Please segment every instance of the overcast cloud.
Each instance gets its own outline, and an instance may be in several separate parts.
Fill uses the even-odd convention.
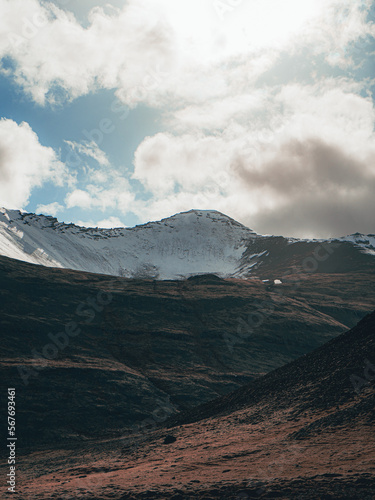
[[[133,109],[140,105],[159,110],[162,118],[159,133],[144,138],[135,149],[133,166],[112,165],[101,145],[85,140],[62,139],[73,151],[94,162],[85,166],[86,182],[73,186],[76,168],[58,161],[58,152],[41,145],[29,125],[3,120],[0,133],[1,204],[25,206],[34,187],[43,185],[46,181],[65,182],[64,209],[82,209],[81,219],[89,223],[119,221],[132,211],[142,223],[193,208],[217,209],[239,220],[258,232],[302,236],[334,236],[358,231],[374,233],[375,141],[374,129],[375,115],[372,93],[373,75],[365,74],[365,61],[370,55],[375,29],[371,19],[372,0],[283,0],[259,0],[238,2],[203,0],[133,0],[109,6],[110,2],[96,2],[84,25],[60,2],[43,2],[36,0],[0,0],[0,55],[4,62],[2,72],[40,107],[67,106],[81,96],[108,89],[126,106]],[[63,212],[63,204],[52,201],[38,205],[56,213]],[[107,215],[95,221],[90,213],[95,209]],[[16,143],[26,145],[21,152],[15,147]]]

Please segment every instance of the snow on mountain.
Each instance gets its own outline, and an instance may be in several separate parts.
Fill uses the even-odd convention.
[[[342,241],[346,241],[354,243],[355,246],[360,249],[365,253],[375,256],[375,235],[373,234],[365,235],[360,233],[356,233],[339,239],[337,240]]]
[[[231,218],[217,211],[191,210],[156,222],[152,222],[132,228],[117,228],[113,229],[85,228],[70,224],[61,223],[51,216],[29,214],[14,210],[0,209],[0,254],[12,258],[44,266],[66,268],[111,275],[128,277],[168,279],[176,279],[196,274],[213,273],[223,277],[235,276],[244,278],[255,272],[268,258],[272,260],[278,251],[280,238],[259,235]],[[375,235],[364,236],[358,233],[347,237],[328,241],[345,241],[353,244],[360,252],[375,255]],[[311,244],[312,240],[282,239],[287,246],[305,242]]]
[[[130,277],[153,277],[161,279],[170,279],[200,273],[216,273],[222,276],[227,276],[235,274],[247,240],[257,236],[254,232],[232,219],[218,212],[193,210],[173,216],[157,222],[152,222],[132,228],[100,229],[78,227],[72,224],[64,224],[49,216],[21,213],[20,211],[0,209],[0,254],[23,261],[48,266],[67,268],[91,272]]]

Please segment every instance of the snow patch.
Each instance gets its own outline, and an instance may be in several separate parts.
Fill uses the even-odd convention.
[[[38,264],[134,278],[174,279],[201,273],[215,273],[222,277],[231,276],[235,273],[246,247],[246,241],[257,236],[254,232],[230,218],[216,211],[191,211],[175,215],[167,219],[130,228],[103,229],[93,228],[82,228],[71,224],[67,225],[50,216],[23,213],[2,209],[0,216],[0,253],[5,256]]]

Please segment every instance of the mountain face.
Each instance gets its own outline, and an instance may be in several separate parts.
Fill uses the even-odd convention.
[[[374,418],[374,313],[352,328],[364,315],[374,310],[375,298],[374,278],[375,266],[374,236],[357,235],[328,241],[290,239],[259,235],[219,212],[192,211],[130,229],[86,229],[58,223],[56,219],[4,210],[0,212],[0,329],[2,352],[0,363],[0,403],[5,407],[8,387],[17,389],[17,454],[19,498],[56,498],[179,499],[324,498],[370,500],[375,493],[373,436]],[[5,418],[0,425],[3,435],[7,433]]]
[[[61,449],[51,440],[48,448],[41,454],[34,453],[21,457],[19,483],[25,498],[55,498],[136,500],[141,499],[180,500],[205,499],[209,500],[298,499],[373,500],[375,493],[375,455],[373,442],[375,421],[375,338],[375,312],[364,318],[356,327],[309,354],[256,380],[221,398],[168,419],[168,405],[155,406],[153,415],[137,433],[123,435],[110,440],[100,437],[93,441],[82,441],[79,446]]]
[[[53,217],[22,213],[18,211],[0,209],[0,255],[36,264],[132,278],[176,279],[203,273],[214,273],[222,277],[247,277],[256,276],[279,279],[289,269],[296,269],[300,272],[342,272],[375,269],[375,236],[356,234],[344,238],[324,241],[288,239],[281,237],[261,236],[227,216],[216,211],[191,210],[162,220],[131,228],[102,229],[84,228],[59,222]]]
[[[271,286],[259,280],[222,279],[211,275],[191,277],[185,280],[167,281],[132,279],[38,266],[0,256],[0,324],[1,346],[0,373],[1,397],[5,398],[7,387],[17,387],[17,421],[23,435],[18,448],[30,447],[33,451],[48,446],[51,441],[58,447],[100,437],[118,436],[148,422],[155,411],[168,416],[221,396],[262,375],[320,346],[348,329],[373,308],[375,303],[375,292],[372,273],[320,274],[301,276],[298,288],[294,282],[286,282],[281,286]]]

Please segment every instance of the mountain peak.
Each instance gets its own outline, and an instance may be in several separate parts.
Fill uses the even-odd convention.
[[[255,235],[256,233],[239,222],[225,214],[216,210],[209,210],[191,209],[191,210],[183,212],[178,213],[172,216],[162,219],[161,222],[166,222],[170,220],[189,220],[189,222],[193,222],[194,220],[199,221],[220,222],[230,224],[233,226],[244,228],[250,232]]]
[[[215,210],[192,210],[174,215],[156,222],[151,222],[131,228],[102,229],[98,228],[85,228],[59,222],[55,217],[10,211],[3,209],[0,213],[0,254],[28,262],[48,266],[61,267],[97,273],[131,277],[173,279],[204,273],[214,273],[224,277],[236,274],[248,240],[257,236],[253,231],[227,216]]]
[[[177,279],[195,275],[211,273],[223,278],[229,277],[272,276],[277,280],[290,268],[291,262],[303,264],[325,240],[289,240],[283,237],[261,236],[220,211],[192,209],[155,222],[151,222],[131,228],[86,228],[60,222],[54,217],[12,210],[0,209],[0,255],[36,264],[132,278]],[[345,243],[341,256],[335,251],[335,263],[318,261],[319,272],[331,272],[351,268],[366,270],[374,266],[375,246],[375,236],[355,235],[325,242],[334,249],[338,241]]]

